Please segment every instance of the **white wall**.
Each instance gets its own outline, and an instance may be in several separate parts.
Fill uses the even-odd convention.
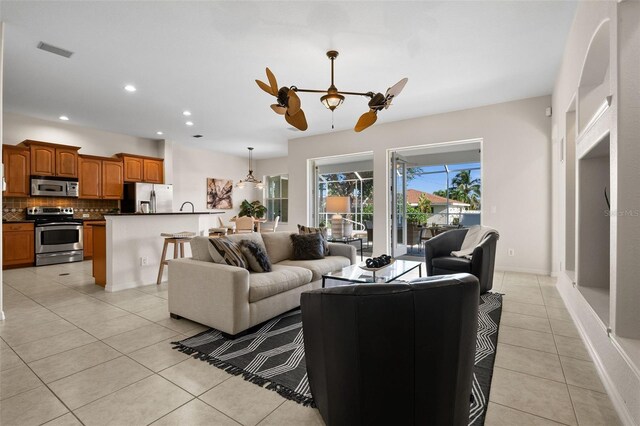
[[[16,145],[26,139],[42,141],[82,147],[80,154],[103,156],[109,157],[121,152],[158,157],[162,157],[162,146],[161,141],[92,129],[63,122],[56,122],[23,115],[5,112],[4,116],[2,140],[4,144]]]
[[[3,117],[2,111],[3,111],[3,52],[3,46],[4,38],[3,40],[4,30],[4,23],[0,20],[0,141],[2,138],[3,130],[4,126],[1,120]],[[3,277],[2,268],[0,268],[0,321],[5,319],[3,308]],[[0,264],[3,255],[2,251],[2,247],[0,244]],[[2,205],[2,191],[0,188],[0,205]],[[0,227],[0,240],[2,240],[2,230]],[[2,169],[2,173],[4,173],[4,169]]]
[[[225,154],[216,153],[209,150],[196,149],[173,143],[172,149],[172,168],[174,191],[174,211],[178,210],[183,202],[190,201],[194,204],[196,211],[206,211],[206,194],[207,178],[219,178],[232,179],[235,186],[239,179],[244,179],[248,172],[248,158],[238,157]],[[233,192],[233,210],[216,210],[226,212],[222,217],[225,221],[237,214],[241,202],[245,199],[249,201],[262,200],[262,191],[247,187],[241,189],[234,187]]]
[[[351,130],[297,139],[289,141],[289,155],[287,159],[290,190],[289,206],[291,223],[308,223],[310,216],[310,201],[307,196],[310,179],[307,160],[327,156],[374,151],[374,253],[381,253],[388,250],[388,224],[386,220],[388,204],[388,149],[475,139],[483,139],[483,188],[482,219],[484,224],[496,228],[500,233],[496,263],[498,269],[548,274],[550,270],[551,225],[550,214],[550,138],[551,120],[545,116],[545,108],[551,104],[551,97],[545,96],[478,108],[389,123],[384,124],[384,111],[377,124],[361,133],[356,133]],[[508,248],[514,248],[515,256],[507,256]]]

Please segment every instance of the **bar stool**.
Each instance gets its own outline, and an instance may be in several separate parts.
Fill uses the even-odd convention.
[[[192,232],[184,232],[172,233],[161,233],[161,236],[164,237],[164,243],[163,248],[157,281],[158,286],[161,283],[164,267],[168,262],[166,258],[167,249],[169,244],[174,244],[174,252],[173,259],[184,258],[184,243],[189,242],[196,234]]]
[[[208,230],[209,234],[209,237],[219,237],[226,236],[228,231],[228,228],[224,227],[226,228],[211,228]]]

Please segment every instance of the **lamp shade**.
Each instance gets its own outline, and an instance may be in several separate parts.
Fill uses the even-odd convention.
[[[342,196],[329,196],[326,200],[326,212],[331,213],[350,213],[350,197]]]

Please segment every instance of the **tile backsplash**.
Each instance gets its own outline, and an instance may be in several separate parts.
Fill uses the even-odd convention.
[[[76,218],[83,218],[83,214],[89,214],[88,219],[103,219],[103,214],[119,208],[119,200],[95,200],[71,198],[41,197],[17,198],[9,197],[3,199],[3,207],[2,214],[3,220],[23,220],[26,216],[25,208],[36,206],[50,206],[73,207]]]

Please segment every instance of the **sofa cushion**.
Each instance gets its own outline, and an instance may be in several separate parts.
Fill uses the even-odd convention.
[[[256,243],[262,248],[266,251],[266,248],[261,234],[256,232],[251,232],[253,233],[230,234],[225,237],[237,244],[241,242],[239,241],[246,240],[251,241]]]
[[[254,241],[245,240],[241,240],[238,245],[242,253],[248,264],[250,270],[254,272],[272,272],[272,265],[263,247]]]
[[[298,233],[302,235],[309,234],[318,234],[322,235],[324,247],[324,255],[326,256],[330,254],[329,249],[328,241],[327,228],[325,227],[310,227],[298,224]]]
[[[273,264],[277,263],[283,260],[290,259],[293,257],[293,246],[290,238],[291,232],[271,232],[262,234],[263,241],[269,258]]]
[[[295,266],[307,269],[312,272],[312,281],[316,281],[321,279],[323,274],[339,270],[351,264],[348,258],[341,256],[327,256],[323,259],[313,260],[286,260],[282,261],[277,265]]]
[[[302,235],[292,234],[290,236],[293,247],[293,255],[292,260],[309,260],[322,259],[325,257],[324,240],[321,234],[317,233],[312,234],[306,234]]]
[[[200,261],[213,262],[213,260],[210,254],[209,249],[210,244],[209,241],[209,237],[200,236],[196,236],[190,240],[191,254],[192,252],[192,259]]]
[[[214,262],[240,267],[248,270],[248,264],[238,245],[234,242],[223,237],[219,238],[212,238],[209,240],[211,251],[210,249],[210,254]]]
[[[258,273],[251,273],[249,277],[249,302],[252,303],[267,298],[310,283],[312,279],[312,271],[299,267],[276,265],[272,265],[272,272]]]
[[[471,260],[464,258],[460,258],[452,256],[446,256],[442,257],[432,258],[432,263],[433,267],[438,269],[451,271],[464,272],[471,273]]]

